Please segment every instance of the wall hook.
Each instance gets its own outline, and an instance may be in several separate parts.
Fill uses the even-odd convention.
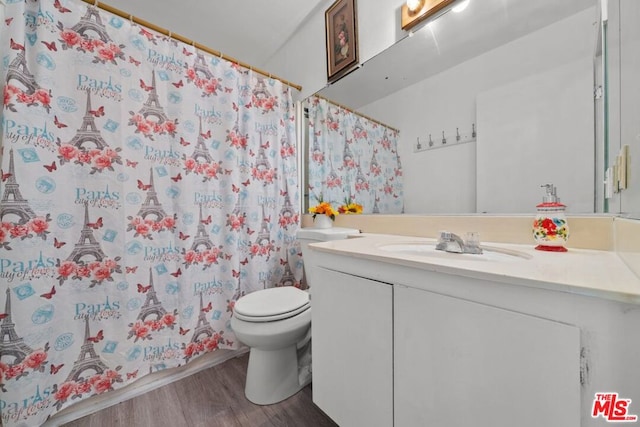
[[[452,131],[449,135],[443,130],[441,133],[441,139],[438,139],[438,145],[433,138],[432,134],[428,132],[428,139],[423,144],[419,135],[417,138],[415,147],[414,145],[414,151],[421,151],[449,147],[476,141],[476,133],[475,123],[473,123],[471,131],[464,132],[464,129],[461,133],[459,126],[455,128],[455,135]]]

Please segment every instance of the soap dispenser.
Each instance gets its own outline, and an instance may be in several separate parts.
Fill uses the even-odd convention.
[[[556,194],[556,187],[552,184],[545,184],[540,187],[546,188],[546,193],[543,198],[543,202],[537,205],[537,213],[536,218],[533,223],[533,231],[534,239],[538,244],[535,249],[544,251],[561,252],[566,252],[567,250],[564,246],[568,240],[569,234],[569,229],[565,214],[565,210],[566,206],[560,202]]]

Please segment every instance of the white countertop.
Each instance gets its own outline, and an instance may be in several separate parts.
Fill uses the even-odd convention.
[[[574,249],[561,253],[534,250],[534,245],[522,245],[481,242],[486,255],[452,254],[440,251],[430,251],[424,254],[416,252],[394,252],[382,249],[386,245],[435,243],[435,239],[390,235],[365,233],[355,238],[312,244],[311,248],[318,251],[438,272],[494,281],[504,282],[596,297],[635,304],[640,304],[640,278],[629,269],[615,252],[594,250]],[[507,257],[502,254],[512,252],[518,255]]]

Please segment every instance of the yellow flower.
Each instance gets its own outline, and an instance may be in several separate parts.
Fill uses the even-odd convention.
[[[350,203],[346,203],[338,208],[339,213],[346,214],[361,214],[363,211],[363,206],[354,202],[348,202]]]
[[[350,195],[347,195],[344,201],[344,204],[339,207],[338,211],[343,214],[360,214],[363,212],[363,208],[361,204],[356,203],[352,200]]]
[[[321,202],[317,205],[309,208],[309,212],[313,214],[313,219],[319,214],[323,214],[329,217],[333,220],[335,220],[335,216],[339,214],[339,212],[333,209],[330,203],[326,202]]]

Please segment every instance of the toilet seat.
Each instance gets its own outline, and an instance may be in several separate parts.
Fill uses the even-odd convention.
[[[292,286],[286,286],[284,287],[270,288],[251,293],[242,297],[236,301],[233,315],[240,320],[251,322],[267,322],[287,319],[305,311],[310,308],[310,302],[308,293]]]

